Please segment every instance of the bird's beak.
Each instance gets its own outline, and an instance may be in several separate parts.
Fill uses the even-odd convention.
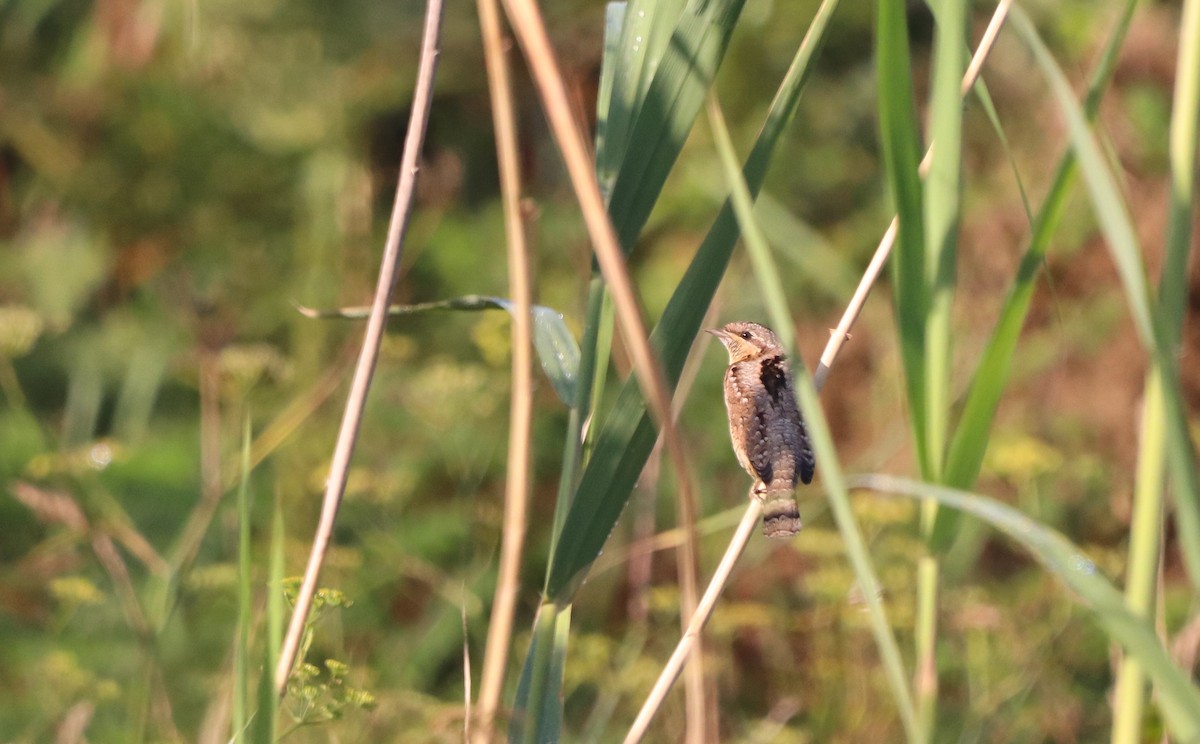
[[[722,329],[704,329],[705,332],[717,337],[722,344],[727,346],[730,337],[728,333]]]

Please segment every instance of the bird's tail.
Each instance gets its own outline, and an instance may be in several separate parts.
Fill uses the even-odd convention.
[[[798,534],[802,527],[799,511],[791,489],[786,490],[768,491],[762,494],[763,504],[763,532],[769,538],[786,539]]]

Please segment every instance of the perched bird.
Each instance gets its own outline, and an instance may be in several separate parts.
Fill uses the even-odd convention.
[[[767,537],[786,538],[798,533],[802,525],[793,491],[799,482],[810,483],[814,473],[815,461],[802,418],[795,401],[792,379],[785,354],[776,335],[769,329],[755,322],[732,322],[719,329],[708,329],[727,348],[730,364],[724,378],[724,391],[733,448],[742,467],[755,479],[750,495],[764,502],[764,533]]]

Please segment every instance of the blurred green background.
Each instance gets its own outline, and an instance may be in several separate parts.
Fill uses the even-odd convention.
[[[9,0],[0,5],[0,742],[227,741],[237,600],[237,485],[242,424],[248,416],[264,459],[252,476],[255,553],[265,567],[272,501],[284,506],[287,574],[303,569],[361,325],[301,317],[295,305],[329,308],[368,303],[393,194],[424,6],[416,2]],[[374,705],[285,702],[284,709],[308,724],[288,741],[445,741],[461,735],[464,626],[477,680],[495,572],[504,484],[510,347],[508,314],[432,312],[391,321],[322,585],[340,590],[351,604],[322,613],[308,660],[346,663],[346,683],[373,696]],[[1105,574],[1121,579],[1144,366],[1113,268],[1082,199],[1075,200],[1048,258],[978,490],[1009,501],[1083,545]],[[807,530],[789,546],[753,542],[706,635],[722,734],[730,740],[893,741],[900,735],[838,538],[815,488],[801,501]],[[1060,586],[1010,544],[977,527],[965,531],[945,564],[939,729],[952,741],[1090,741],[1106,737],[1111,676],[1107,637],[1075,611]],[[847,3],[838,12],[815,76],[771,171],[757,212],[780,261],[803,356],[811,368],[889,219],[877,142],[871,4]],[[447,9],[439,76],[396,302],[506,293],[506,266],[491,123],[475,4],[457,2]],[[565,688],[567,729],[575,740],[610,693],[616,722],[631,718],[679,633],[673,553],[655,552],[648,582],[636,578],[626,545],[672,526],[671,496],[636,495],[577,604]],[[1165,217],[1167,131],[1179,3],[1149,2],[1136,15],[1099,123],[1155,274]],[[972,100],[965,116],[966,195],[955,322],[964,366],[977,358],[1018,261],[1028,225],[1012,170],[984,114]],[[823,394],[847,469],[910,473],[914,466],[885,286],[876,291]],[[517,65],[518,124],[540,303],[558,309],[578,333],[591,260],[587,238],[529,79]],[[658,316],[726,193],[708,128],[699,122],[641,239],[632,266],[648,317]],[[716,88],[744,153],[817,3],[749,1]],[[711,571],[744,497],[746,481],[730,452],[720,387],[724,353],[708,346],[681,420],[702,507],[701,566]],[[985,72],[1020,175],[1037,201],[1063,146],[1063,128],[1021,45],[1003,36]],[[543,570],[567,411],[539,373],[534,426],[534,494],[514,666],[521,660]],[[922,551],[907,502],[857,501],[903,648],[911,647],[912,562]],[[603,2],[547,2],[544,11],[577,108],[591,120],[600,61]],[[1117,8],[1072,0],[1029,5],[1073,82],[1085,80]],[[765,317],[746,257],[737,251],[711,316],[714,323]],[[910,6],[918,100],[924,100],[931,19],[921,5]],[[1168,534],[1164,605],[1169,621],[1186,615],[1188,599]],[[1185,353],[1182,372],[1188,405],[1200,403],[1200,367]],[[664,710],[662,732],[680,725],[679,696]],[[619,345],[613,361],[623,378],[629,367]],[[1200,343],[1192,321],[1184,349]]]

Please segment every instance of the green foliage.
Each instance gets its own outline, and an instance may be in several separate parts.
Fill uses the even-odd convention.
[[[982,89],[960,106],[955,74],[990,6],[879,4],[636,1],[605,19],[594,2],[541,3],[580,112],[596,97],[597,172],[677,401],[701,513],[701,574],[714,566],[747,486],[729,450],[714,352],[687,364],[703,320],[763,319],[794,334],[794,360],[814,361],[894,208],[903,215],[892,277],[875,289],[821,396],[828,427],[818,485],[800,493],[806,530],[790,545],[752,541],[704,634],[722,739],[783,741],[902,740],[911,727],[912,649],[920,628],[918,567],[930,544],[943,559],[936,604],[934,741],[1104,741],[1120,726],[1136,741],[1194,734],[1195,670],[1164,659],[1166,645],[1194,627],[1200,544],[1191,444],[1197,387],[1189,267],[1195,171],[1198,3],[1067,3],[1027,9],[1038,17],[1001,34]],[[448,8],[433,120],[389,329],[300,665],[277,700],[272,681],[290,590],[307,554],[360,325],[305,318],[295,307],[352,308],[370,296],[410,95],[420,4],[245,3],[96,5],[47,0],[0,7],[0,525],[0,730],[7,741],[194,741],[233,734],[251,742],[459,741],[465,724],[463,650],[481,659],[501,530],[510,328],[505,313],[502,223],[476,19],[468,7]],[[620,737],[679,635],[669,476],[654,476],[655,431],[634,381],[541,113],[518,64],[519,130],[539,307],[530,530],[518,604],[518,662],[510,665],[500,725],[514,736],[604,742]],[[908,499],[847,498],[837,484],[842,470],[934,475],[954,491],[904,482],[943,505],[931,544],[917,530],[920,509]],[[1114,657],[1141,661],[1154,689],[1141,708],[1113,713]],[[1125,609],[1116,590],[1149,570],[1152,620]],[[670,697],[650,738],[681,739],[684,706]],[[951,139],[925,184],[915,174],[922,145]],[[708,95],[719,99],[726,129],[692,125]],[[1132,537],[1131,514],[1146,513],[1163,557]],[[960,507],[1009,529],[1009,540],[956,513]],[[1167,488],[1152,477],[1159,440]],[[1092,70],[1080,105],[1078,72]],[[944,442],[928,433],[944,415]],[[1144,493],[1171,496],[1160,510]]]

